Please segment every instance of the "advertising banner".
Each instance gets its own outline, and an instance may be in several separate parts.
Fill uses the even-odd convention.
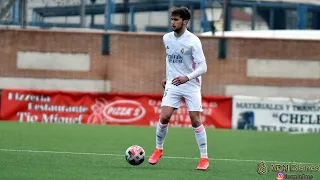
[[[262,131],[274,131],[310,133],[320,133],[320,100],[306,100],[287,98],[265,98],[242,96],[233,96],[232,125],[232,129],[246,129]]]
[[[61,91],[46,91],[24,90],[16,90],[2,89],[1,102],[2,100],[0,119],[3,120],[26,122],[61,123],[78,124],[123,124],[132,125],[155,126],[158,122],[161,110],[160,106],[161,104],[162,95],[138,94],[127,94],[105,93],[101,94],[95,93],[89,93]],[[201,119],[203,123],[206,127],[219,128],[231,128],[231,115],[232,97],[203,97],[203,111]],[[182,103],[181,108],[174,113],[170,122],[170,126],[185,127],[190,127],[191,123],[185,103]]]

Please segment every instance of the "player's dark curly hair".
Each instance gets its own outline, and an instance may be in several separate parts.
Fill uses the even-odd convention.
[[[179,7],[173,7],[170,9],[171,15],[172,16],[180,16],[178,17],[182,18],[182,20],[190,20],[191,18],[191,14],[188,8],[183,6]]]

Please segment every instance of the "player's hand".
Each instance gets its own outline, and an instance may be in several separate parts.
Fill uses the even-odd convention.
[[[185,82],[189,81],[189,78],[186,76],[179,76],[177,77],[172,80],[172,84],[174,84],[174,85],[178,86],[185,83]]]
[[[165,79],[161,81],[161,86],[162,84],[163,89],[165,89],[166,83],[166,77]]]

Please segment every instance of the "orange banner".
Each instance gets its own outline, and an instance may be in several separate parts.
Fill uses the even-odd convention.
[[[77,124],[117,124],[132,125],[155,126],[159,119],[161,108],[160,109],[162,95],[140,94],[94,93],[71,92],[67,91],[17,90],[3,89],[1,97],[1,108],[0,119],[24,122],[62,123]],[[219,128],[231,128],[231,121],[232,97],[223,97],[205,96],[203,99],[203,105],[202,122],[206,127]],[[175,112],[172,117],[170,122],[170,126],[187,127],[191,127],[190,119],[186,105],[183,103],[180,109]]]

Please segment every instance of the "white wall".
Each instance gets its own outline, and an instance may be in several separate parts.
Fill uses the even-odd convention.
[[[274,78],[291,79],[296,79],[296,81],[302,81],[305,79],[309,79],[320,80],[320,60],[290,60],[268,59],[257,59],[253,58],[247,60],[247,77],[266,78]],[[261,85],[230,84],[225,87],[225,95],[231,96],[236,95],[256,96],[261,97],[281,97],[300,98],[311,99],[316,98],[320,98],[320,87],[294,86],[270,86],[261,84]]]
[[[273,77],[280,78],[297,78],[301,79],[305,78],[312,79],[320,79],[320,60],[316,61],[298,60],[281,60],[271,59],[273,60],[267,59],[248,59],[247,62],[247,75],[250,77],[268,77],[275,78]]]
[[[320,88],[316,87],[299,87],[277,86],[270,86],[246,85],[242,85],[230,84],[232,85],[227,85],[225,91],[225,95],[229,96],[238,95],[252,96],[265,97],[285,97],[294,98],[311,99],[320,98]]]
[[[19,51],[17,54],[17,68],[20,69],[30,69],[47,70],[74,71],[89,71],[90,69],[90,58],[89,54],[85,53],[86,54],[78,53],[65,53],[43,52],[25,52]]]

